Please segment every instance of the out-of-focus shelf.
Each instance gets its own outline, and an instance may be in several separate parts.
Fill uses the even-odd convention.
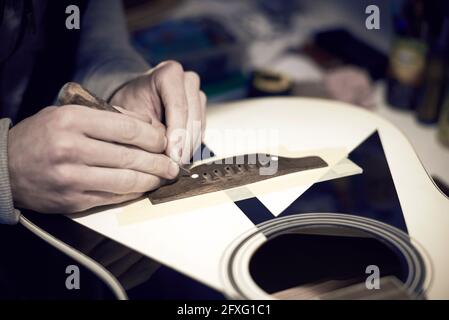
[[[431,176],[435,176],[441,180],[447,185],[449,185],[449,149],[442,145],[439,141],[437,135],[437,125],[421,125],[415,118],[415,114],[410,111],[404,111],[395,109],[389,106],[385,102],[385,87],[383,83],[379,83],[375,88],[375,93],[377,105],[372,111],[392,123],[402,131],[410,141],[426,170]],[[286,74],[296,81],[319,81],[320,77],[320,73],[319,69],[313,67],[311,63],[299,55],[285,55],[274,60],[270,66],[275,70]]]
[[[285,52],[287,48],[301,44],[316,30],[338,27],[344,27],[371,45],[384,52],[388,51],[390,40],[391,22],[389,18],[389,0],[378,0],[374,2],[382,8],[381,23],[381,30],[367,30],[364,26],[366,16],[365,9],[367,5],[366,1],[358,2],[352,2],[342,5],[338,2],[330,0],[324,0],[318,5],[314,0],[303,0],[302,9],[294,20],[291,29],[280,34],[268,41],[262,37],[248,36],[248,53],[247,68],[266,68],[286,74],[296,81],[320,81],[322,77],[322,71],[308,59],[296,54]],[[449,149],[445,148],[437,139],[437,126],[426,126],[418,123],[413,113],[393,109],[385,104],[384,86],[380,84],[376,88],[378,107],[372,111],[390,121],[402,131],[412,144],[424,167],[430,175],[440,178],[445,184],[449,186]],[[226,18],[238,16],[243,12],[248,12],[248,2],[227,2],[200,0],[186,0],[169,16],[174,17],[204,14],[214,14]],[[323,12],[322,7],[327,7]]]

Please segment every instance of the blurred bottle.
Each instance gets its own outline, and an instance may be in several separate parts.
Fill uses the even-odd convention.
[[[428,47],[426,42],[429,28],[428,23],[425,18],[425,0],[406,0],[396,11],[393,7],[393,18],[395,33],[395,37],[390,54],[390,59],[387,83],[387,100],[390,105],[397,108],[410,110],[416,108],[417,90],[421,84],[425,65]]]
[[[448,84],[446,91],[446,96],[441,112],[439,121],[438,134],[439,139],[442,144],[449,148],[449,86]]]
[[[448,77],[449,41],[449,15],[441,18],[440,13],[444,8],[437,6],[429,9],[429,26],[431,27],[429,36],[430,50],[428,56],[422,84],[419,95],[418,102],[416,109],[416,115],[418,120],[422,123],[429,124],[433,124],[437,122],[439,117],[440,112],[445,96]]]

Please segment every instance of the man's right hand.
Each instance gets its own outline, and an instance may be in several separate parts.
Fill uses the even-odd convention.
[[[82,211],[96,206],[119,203],[140,197],[143,193],[159,187],[162,179],[174,179],[177,175],[180,167],[164,154],[167,143],[164,126],[152,125],[127,115],[91,109],[81,106],[69,105],[60,107],[47,107],[35,115],[22,121],[10,130],[8,141],[8,160],[10,179],[15,206],[45,213],[69,213]]]

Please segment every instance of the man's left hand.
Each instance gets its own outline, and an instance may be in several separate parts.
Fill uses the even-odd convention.
[[[124,113],[128,110],[138,114],[144,120],[155,126],[166,126],[168,142],[166,152],[175,162],[186,164],[191,158],[192,154],[200,144],[203,138],[205,126],[206,95],[200,89],[200,77],[194,72],[185,72],[180,63],[173,61],[166,61],[161,63],[141,77],[131,81],[117,91],[110,101],[113,105],[125,108]]]

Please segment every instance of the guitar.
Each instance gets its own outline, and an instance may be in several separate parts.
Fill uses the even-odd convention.
[[[367,271],[370,266],[379,267],[381,283],[396,284],[397,289],[416,278],[414,290],[421,297],[432,299],[449,298],[449,254],[445,246],[449,239],[449,200],[436,186],[425,170],[408,140],[395,126],[370,112],[344,103],[304,98],[266,98],[209,106],[207,112],[207,127],[202,152],[214,156],[199,163],[251,154],[268,154],[276,159],[316,157],[322,160],[321,165],[259,181],[247,183],[243,180],[239,185],[158,203],[151,201],[151,194],[139,200],[111,207],[97,208],[88,212],[66,216],[50,216],[23,211],[21,222],[24,227],[70,257],[72,262],[92,274],[89,279],[99,278],[116,298],[124,299],[128,297],[158,298],[276,298],[325,296],[348,287],[355,288],[368,277]],[[177,287],[186,286],[185,295],[167,292]],[[244,247],[249,235],[257,240],[251,247]],[[301,227],[306,220],[314,222],[305,229]],[[248,248],[248,252],[235,251],[239,247]],[[403,254],[399,241],[410,255]],[[390,238],[395,240],[385,246]],[[185,179],[198,179],[192,176]]]

